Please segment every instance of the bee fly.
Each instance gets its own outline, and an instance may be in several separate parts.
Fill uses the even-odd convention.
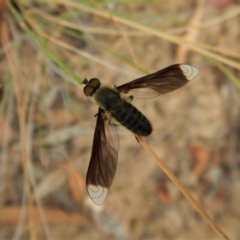
[[[101,84],[98,78],[93,78],[89,80],[85,79],[83,82],[84,86],[84,95],[91,97],[94,102],[99,106],[95,131],[94,136],[91,156],[86,181],[88,193],[93,202],[98,205],[102,204],[107,196],[108,192],[113,180],[116,171],[118,154],[118,139],[114,141],[114,136],[111,134],[110,129],[115,129],[116,125],[111,123],[111,119],[114,119],[133,133],[138,136],[147,136],[151,134],[152,130],[152,126],[149,120],[135,107],[130,102],[134,96],[132,96],[125,98],[121,94],[126,94],[130,91],[142,89],[150,90],[150,92],[139,92],[142,96],[146,95],[149,97],[152,93],[156,96],[176,90],[186,84],[197,76],[199,72],[198,69],[190,65],[184,64],[175,64],[156,72],[134,80],[114,88]]]

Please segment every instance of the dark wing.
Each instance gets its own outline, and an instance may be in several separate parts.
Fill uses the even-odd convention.
[[[107,119],[104,110],[99,108],[94,136],[92,150],[92,152],[88,169],[86,182],[87,186],[87,190],[90,197],[94,203],[98,205],[102,204],[107,196],[110,187],[113,181],[114,176],[116,171],[118,154],[118,141],[117,143],[113,141],[114,136],[111,136],[111,133],[107,134],[105,130],[105,123]],[[109,126],[109,128],[115,128],[115,126]]]
[[[123,93],[127,93],[132,90],[141,89],[143,88],[148,89],[154,92],[155,92],[155,96],[173,91],[181,87],[193,79],[198,75],[199,71],[198,69],[190,65],[184,64],[175,64],[156,72],[142,77],[134,80],[125,84],[121,85],[117,87],[118,91]]]

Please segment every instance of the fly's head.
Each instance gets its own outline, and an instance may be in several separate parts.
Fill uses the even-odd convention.
[[[100,80],[96,78],[91,78],[93,79],[88,80],[85,78],[83,82],[83,83],[85,86],[83,90],[85,95],[88,96],[92,97],[93,95],[100,86],[101,85]]]

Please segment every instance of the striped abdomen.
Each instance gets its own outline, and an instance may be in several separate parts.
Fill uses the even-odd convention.
[[[146,136],[150,135],[152,131],[152,127],[148,119],[136,108],[131,104],[125,100],[121,98],[121,104],[118,105],[115,109],[111,109],[111,111],[109,111],[114,118],[120,123],[135,134],[141,136]]]

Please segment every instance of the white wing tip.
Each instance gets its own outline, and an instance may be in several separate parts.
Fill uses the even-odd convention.
[[[108,194],[108,189],[99,185],[98,186],[92,185],[88,185],[87,187],[88,193],[93,202],[97,205],[101,205],[105,200]]]
[[[189,81],[193,80],[199,73],[199,70],[197,68],[190,65],[185,64],[181,64],[180,67],[183,73]]]

